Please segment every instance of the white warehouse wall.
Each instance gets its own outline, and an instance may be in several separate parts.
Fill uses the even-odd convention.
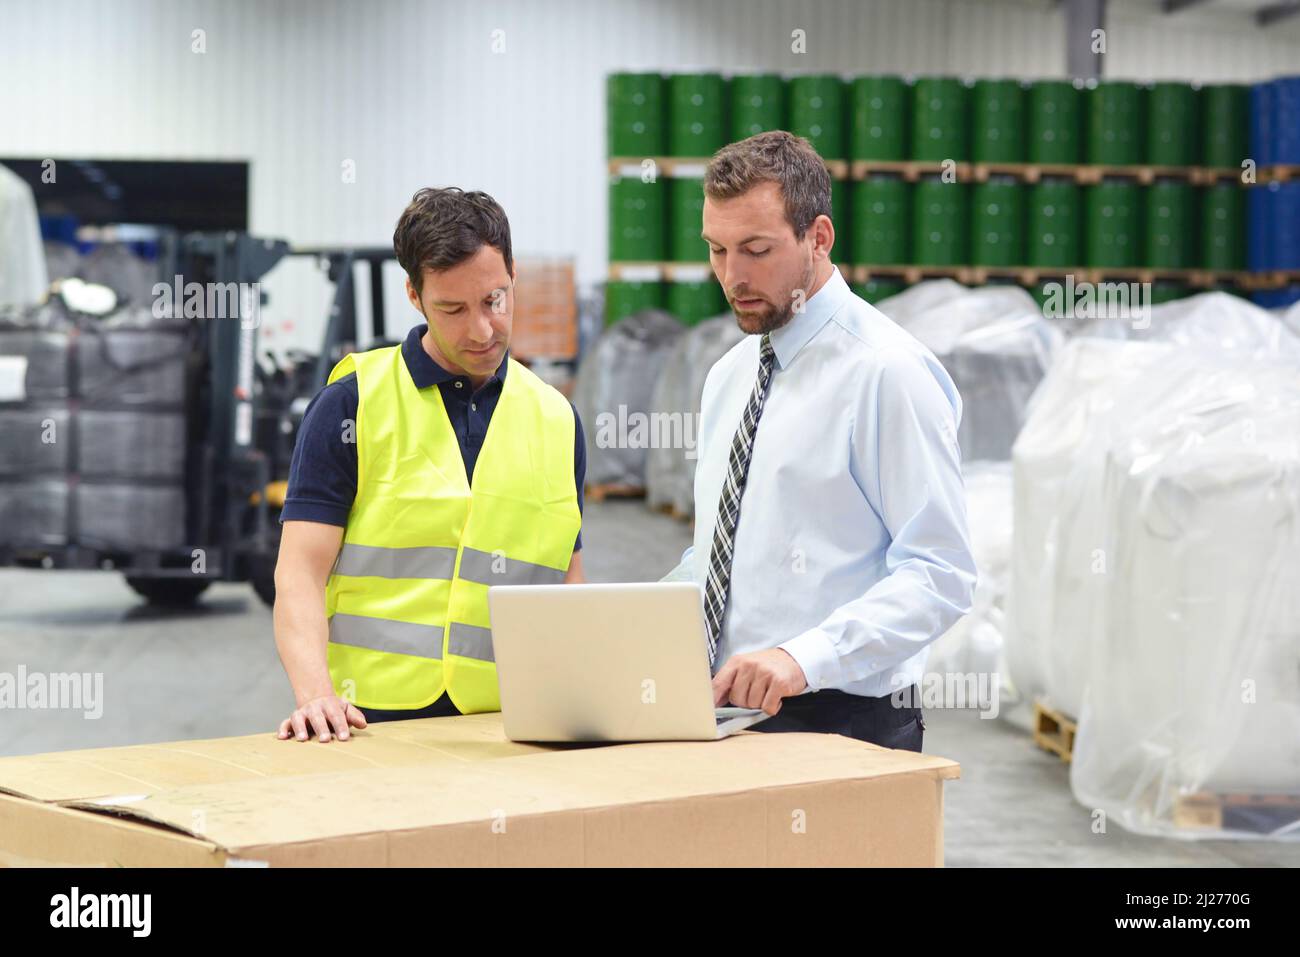
[[[360,0],[113,0],[0,0],[0,155],[31,157],[246,159],[251,162],[250,229],[295,244],[386,244],[401,207],[421,185],[452,184],[488,190],[507,208],[519,254],[576,256],[583,283],[603,279],[606,248],[604,149],[604,76],[626,69],[815,72],[949,73],[1030,77],[1061,75],[1065,68],[1063,15],[1054,0],[484,0],[474,1]],[[1107,75],[1248,81],[1298,68],[1300,22],[1257,30],[1241,9],[1212,9],[1163,18],[1152,0],[1112,0],[1108,25]],[[324,292],[280,277],[269,316],[294,319],[303,346],[313,346]],[[807,53],[792,54],[789,35],[798,27],[807,33]],[[206,53],[191,52],[194,29],[206,30]],[[343,183],[343,161],[355,161],[356,182]],[[495,30],[504,31],[504,53],[492,52]]]

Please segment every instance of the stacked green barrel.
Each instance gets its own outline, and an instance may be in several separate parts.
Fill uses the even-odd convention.
[[[914,160],[930,162],[963,161],[969,159],[969,139],[970,89],[961,79],[949,77],[920,77],[913,84],[912,95],[911,153]]]
[[[910,186],[897,176],[874,175],[854,184],[852,213],[853,235],[852,245],[856,261],[876,265],[901,265],[910,263],[909,235],[910,207]]]
[[[606,283],[605,292],[605,324],[610,325],[624,317],[645,309],[663,309],[665,304],[664,284],[657,281],[634,281],[612,280]]]
[[[1197,212],[1195,189],[1187,181],[1173,178],[1160,178],[1145,190],[1145,242],[1142,265],[1158,269],[1188,269],[1198,265],[1199,253],[1197,243]]]
[[[1087,131],[1085,157],[1088,163],[1109,166],[1136,165],[1143,163],[1146,144],[1144,134],[1146,91],[1136,83],[1124,81],[1101,81],[1090,84],[1087,93]]]
[[[971,159],[977,163],[1022,163],[1025,159],[1025,89],[1018,80],[978,80],[973,85],[970,95],[973,119],[971,147]]]
[[[944,181],[942,176],[924,176],[913,186],[912,203],[912,262],[918,265],[943,267],[969,264],[969,202],[966,184]]]
[[[849,153],[851,160],[878,161],[902,161],[908,157],[908,88],[904,80],[897,76],[860,76],[853,80],[850,89],[850,132]]]
[[[652,179],[638,175],[615,175],[610,179],[609,193],[610,227],[609,242],[610,258],[617,262],[658,262],[665,259],[667,250],[667,199],[668,181],[657,177]]]
[[[1202,122],[1200,128],[1202,137],[1201,162],[1206,167],[1239,169],[1243,160],[1249,156],[1249,129],[1250,117],[1249,88],[1243,85],[1206,85],[1201,91]]]
[[[792,77],[788,84],[788,103],[790,131],[807,139],[824,160],[841,160],[847,157],[848,136],[845,131],[845,83],[839,76],[828,74]]]
[[[668,311],[686,325],[694,325],[703,320],[717,315],[726,309],[725,297],[719,284],[711,276],[697,281],[674,281],[666,284],[667,288],[665,305]]]
[[[607,76],[607,149],[609,157],[638,158],[661,156],[666,153],[666,98],[664,76],[652,73],[620,73]]]
[[[1078,164],[1082,156],[1082,91],[1077,81],[1039,81],[1031,85],[1028,95],[1027,138],[1027,158],[1032,164]]]
[[[1188,83],[1159,82],[1152,85],[1147,94],[1147,137],[1145,162],[1156,166],[1190,167],[1200,163],[1201,145],[1198,127],[1200,116],[1199,92]]]
[[[1030,266],[1049,268],[1064,268],[1080,266],[1083,260],[1081,245],[1083,218],[1081,189],[1071,179],[1060,177],[1043,177],[1040,181],[1027,187],[1026,206],[1026,260]]]
[[[707,157],[727,143],[727,127],[725,122],[727,103],[726,83],[720,74],[712,73],[675,74],[669,78],[668,143],[669,155],[676,157]]]
[[[992,176],[985,182],[970,186],[971,259],[972,264],[990,266],[1015,266],[1025,264],[1025,224],[1026,220],[1024,187],[1014,178],[1007,176]]]
[[[1246,195],[1243,187],[1236,180],[1214,183],[1203,189],[1201,198],[1200,265],[1209,270],[1234,271],[1246,268]]]
[[[730,141],[735,142],[763,132],[784,129],[786,124],[786,83],[778,74],[754,74],[733,77],[730,84],[731,124]]]
[[[1085,204],[1085,260],[1087,266],[1105,268],[1126,268],[1140,266],[1141,244],[1142,194],[1141,189],[1133,180],[1109,176],[1100,183],[1086,188]]]

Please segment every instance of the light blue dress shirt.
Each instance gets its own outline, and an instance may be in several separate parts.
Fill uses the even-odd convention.
[[[770,334],[777,363],[757,431],[736,534],[730,590],[715,671],[734,655],[781,647],[801,665],[811,691],[833,688],[864,696],[882,696],[922,680],[929,645],[970,609],[977,574],[970,549],[957,433],[962,403],[951,378],[927,348],[851,291],[837,269],[788,324]],[[673,577],[693,578],[703,589],[719,500],[733,437],[757,377],[760,337],[750,334],[711,368],[704,387],[695,483],[696,525],[693,542]]]

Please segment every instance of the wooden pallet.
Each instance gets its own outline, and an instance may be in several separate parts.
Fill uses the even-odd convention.
[[[1260,168],[1257,172],[1257,183],[1277,182],[1284,183],[1300,180],[1300,165],[1276,165]]]
[[[1267,834],[1300,822],[1300,794],[1266,794],[1198,792],[1176,798],[1173,815],[1174,826],[1189,830],[1231,830],[1262,834]]]
[[[609,484],[586,484],[585,489],[585,501],[600,503],[612,498],[644,498],[646,491],[644,487],[621,483],[613,483]]]
[[[857,160],[848,165],[849,178],[857,181],[869,179],[874,175],[882,175],[901,178],[910,183],[917,182],[922,176],[942,174],[949,167],[941,162],[907,160],[903,161],[889,161]],[[957,182],[967,182],[971,177],[971,164],[963,162],[956,162],[953,167]]]
[[[1072,760],[1072,753],[1077,727],[1075,720],[1037,700],[1034,704],[1033,727],[1033,740],[1036,745],[1056,755],[1063,761],[1069,764]]]
[[[661,503],[651,507],[652,511],[665,515],[682,522],[689,523],[693,522],[693,515],[682,511],[671,503]]]

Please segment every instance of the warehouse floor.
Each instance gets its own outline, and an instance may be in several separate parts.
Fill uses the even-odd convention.
[[[103,716],[89,721],[80,712],[16,710],[0,718],[0,755],[269,732],[291,711],[292,699],[274,648],[269,612],[246,586],[226,585],[210,588],[198,609],[183,613],[157,612],[145,607],[114,572],[55,573],[0,569],[0,670],[12,672],[24,664],[28,672],[103,672]],[[1113,823],[1105,834],[1093,834],[1091,816],[1070,795],[1066,765],[1033,747],[1026,733],[1000,720],[980,720],[974,711],[926,711],[925,751],[961,762],[962,778],[945,786],[946,862],[951,866],[1170,866],[1297,865],[1300,851],[1295,845],[1228,842],[1186,842],[1136,837]],[[641,502],[615,501],[587,506],[584,539],[586,572],[595,581],[653,580],[675,565],[690,536],[685,525],[648,511]]]

